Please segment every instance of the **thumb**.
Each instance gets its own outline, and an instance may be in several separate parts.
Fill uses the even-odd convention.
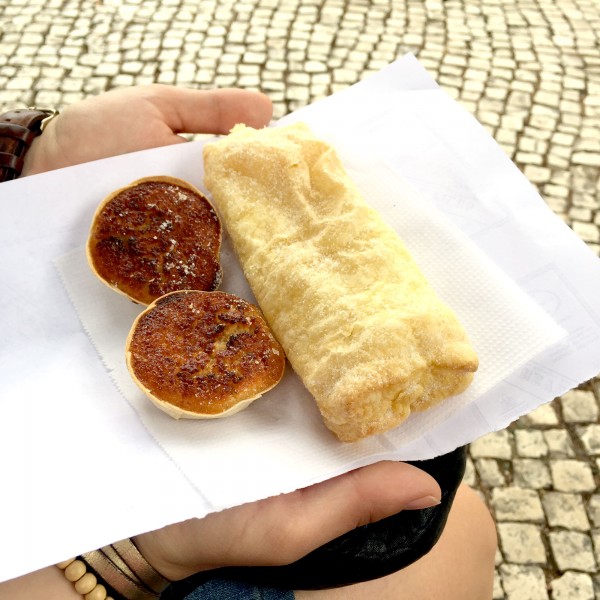
[[[439,485],[428,473],[406,463],[386,461],[367,466],[300,490],[210,514],[202,519],[193,519],[136,537],[136,543],[147,560],[162,574],[172,580],[183,578],[202,570],[225,566],[257,566],[289,564],[329,541],[359,526],[379,520],[402,511],[433,506],[439,503],[441,496]]]
[[[288,531],[284,534],[296,539],[294,560],[327,542],[357,527],[378,521],[402,511],[426,508],[440,504],[441,490],[436,480],[424,471],[406,463],[384,461],[352,471],[316,485],[289,494],[287,510],[290,523],[302,523],[301,531]]]

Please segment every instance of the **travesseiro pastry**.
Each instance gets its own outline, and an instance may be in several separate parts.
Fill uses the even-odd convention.
[[[257,130],[240,125],[222,139],[204,146],[205,183],[232,239],[242,268],[264,315],[297,374],[314,397],[327,427],[343,441],[353,441],[394,428],[415,411],[423,410],[467,389],[479,362],[467,334],[453,311],[438,296],[395,231],[370,207],[351,180],[333,147],[314,136],[305,124]]]

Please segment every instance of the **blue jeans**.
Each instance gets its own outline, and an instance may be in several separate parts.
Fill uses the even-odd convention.
[[[183,600],[294,600],[294,595],[293,591],[272,588],[260,587],[247,583],[223,579],[215,579],[202,584],[185,597]]]

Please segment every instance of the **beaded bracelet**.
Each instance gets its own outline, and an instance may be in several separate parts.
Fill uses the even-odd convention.
[[[171,582],[158,573],[146,560],[135,545],[129,538],[102,548],[62,562],[55,565],[63,571],[66,579],[73,583],[76,591],[88,600],[157,600],[161,593]]]
[[[87,571],[87,568],[84,562],[76,558],[72,558],[56,564],[59,569],[63,570],[65,578],[74,584],[75,590],[87,600],[113,600],[113,597],[107,595],[107,590],[102,584],[98,583],[96,576],[92,573]]]

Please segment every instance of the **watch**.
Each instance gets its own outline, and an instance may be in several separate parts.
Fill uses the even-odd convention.
[[[22,172],[24,156],[29,149],[35,137],[41,134],[49,122],[59,114],[58,110],[34,107],[29,107],[6,112],[0,116],[0,182],[18,178]]]

